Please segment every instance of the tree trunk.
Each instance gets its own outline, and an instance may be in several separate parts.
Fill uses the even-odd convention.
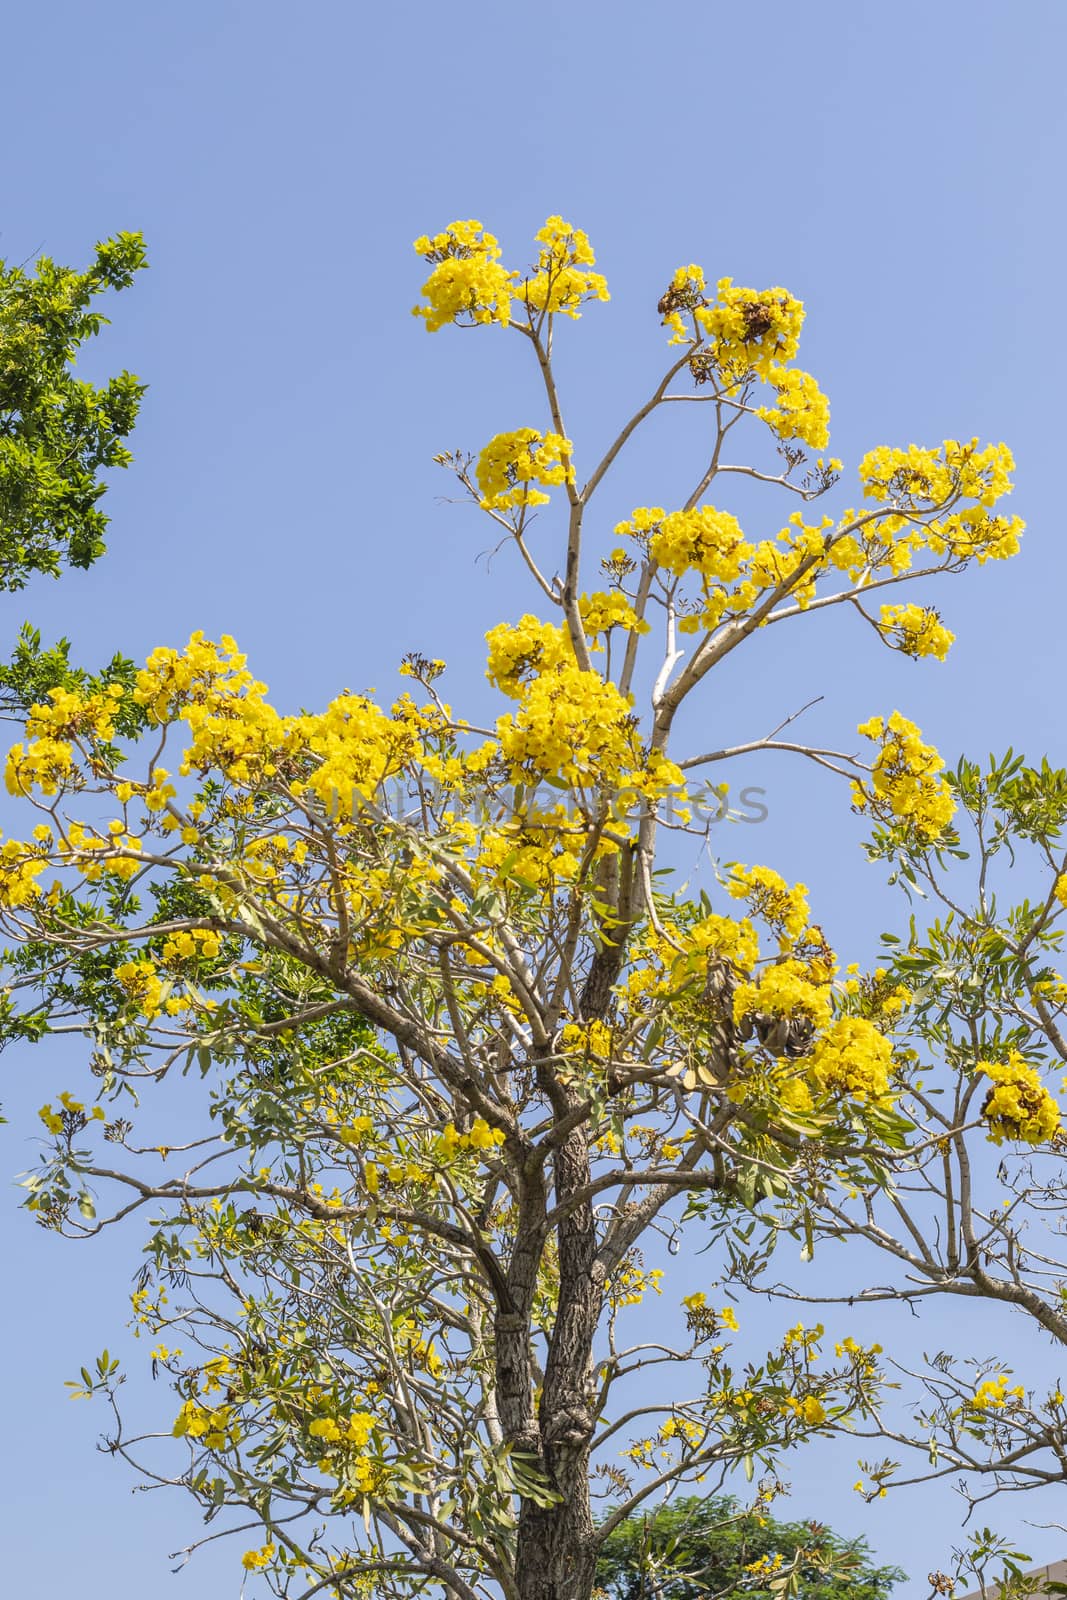
[[[516,1575],[517,1591],[522,1600],[590,1600],[595,1579],[596,1557],[590,1540],[591,1526],[587,1479],[582,1493],[572,1502],[546,1508],[525,1504],[520,1522]]]
[[[518,1529],[516,1583],[520,1600],[590,1600],[596,1570],[589,1479],[589,1446],[595,1426],[592,1362],[593,1341],[602,1295],[595,1274],[597,1245],[592,1204],[585,1200],[560,1221],[557,1231],[559,1259],[559,1294],[538,1415],[543,1471],[561,1500],[547,1507],[524,1501]],[[584,1129],[577,1129],[567,1139],[555,1157],[555,1202],[561,1204],[589,1183],[589,1162]]]

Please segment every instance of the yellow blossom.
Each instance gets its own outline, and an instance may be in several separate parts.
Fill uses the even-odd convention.
[[[804,319],[804,306],[781,287],[759,290],[736,286],[729,277],[718,280],[714,303],[696,308],[694,315],[709,343],[710,353],[719,367],[737,375],[752,370],[764,377],[795,356]]]
[[[533,615],[525,614],[516,625],[499,624],[486,635],[489,651],[486,677],[506,694],[514,698],[521,698],[524,685],[540,674],[574,660],[569,637],[565,629],[541,621]]]
[[[426,320],[427,331],[436,331],[449,323],[490,324],[508,325],[511,319],[511,303],[516,275],[499,265],[500,248],[494,236],[483,230],[480,221],[472,220],[453,222],[446,230],[433,236],[421,236],[414,244],[415,251],[433,264],[433,270],[423,286],[422,292],[428,304],[413,307],[413,314]]]
[[[890,821],[898,819],[913,829],[922,842],[933,842],[945,832],[954,814],[955,802],[942,774],[944,763],[935,748],[922,742],[921,731],[897,710],[889,718],[875,717],[858,727],[858,732],[881,745],[868,781],[853,782],[853,803],[858,810],[868,810],[877,818]]]
[[[595,264],[595,256],[586,234],[557,215],[549,217],[536,236],[540,249],[534,274],[520,281],[514,293],[532,311],[559,313],[575,318],[579,316],[581,304],[590,299],[606,301],[610,298],[605,278],[601,274],[588,270]]]
[[[530,426],[513,432],[498,434],[484,447],[477,462],[476,473],[483,509],[504,510],[547,504],[550,497],[534,485],[548,487],[574,481],[570,441],[556,433],[543,434]]]
[[[1015,1408],[1025,1400],[1025,1389],[1020,1385],[1009,1387],[1009,1374],[1002,1372],[997,1378],[982,1382],[968,1403],[970,1409],[977,1412]]]
[[[258,1549],[246,1551],[242,1557],[242,1566],[249,1571],[261,1570],[269,1566],[275,1555],[276,1548],[273,1542],[268,1542]]]
[[[40,896],[42,891],[36,880],[49,864],[46,841],[35,846],[9,838],[0,845],[0,906],[16,909],[27,905]]]
[[[939,612],[913,604],[886,605],[881,608],[879,628],[886,640],[903,653],[915,657],[932,656],[939,660],[944,660],[955,636],[941,624]]]
[[[991,1141],[999,1145],[1005,1138],[1037,1145],[1049,1142],[1058,1134],[1061,1126],[1061,1109],[1043,1084],[1036,1070],[1026,1063],[1017,1050],[1011,1050],[1005,1062],[979,1061],[976,1068],[992,1080],[992,1085],[981,1107],[981,1114],[987,1123]]]
[[[756,412],[780,438],[787,440],[799,439],[817,449],[825,448],[829,440],[829,401],[811,375],[798,369],[771,364],[765,376],[776,392],[777,400],[773,407],[758,406]]]
[[[836,1018],[814,1044],[807,1064],[812,1076],[821,1087],[832,1092],[849,1094],[860,1100],[883,1098],[888,1093],[893,1063],[891,1042],[866,1018],[847,1016]]]
[[[162,1005],[162,985],[153,962],[147,958],[139,958],[122,963],[115,968],[115,977],[129,999],[146,1019],[150,1020],[158,1014]]]

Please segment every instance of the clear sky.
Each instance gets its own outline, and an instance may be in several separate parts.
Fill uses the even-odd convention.
[[[802,356],[834,403],[833,451],[852,464],[869,445],[982,435],[1016,448],[1018,508],[1031,522],[1023,557],[943,587],[935,598],[959,639],[945,667],[888,656],[845,618],[795,636],[728,678],[693,737],[755,736],[817,694],[810,732],[849,740],[860,717],[901,705],[949,756],[1009,745],[1063,762],[1062,351],[1065,9],[1057,1],[915,0],[653,6],[628,0],[448,6],[187,0],[184,5],[54,2],[8,8],[3,25],[5,155],[0,175],[0,256],[86,262],[95,239],[122,227],[145,230],[152,270],[113,305],[115,323],[90,359],[94,372],[129,366],[151,384],[130,470],[110,492],[111,552],[96,568],[0,601],[2,641],[29,615],[49,635],[68,632],[83,663],[184,640],[192,629],[233,632],[287,710],[351,687],[393,689],[395,663],[412,646],[451,661],[450,696],[483,698],[480,632],[535,600],[471,511],[441,503],[449,488],[431,456],[543,418],[519,342],[499,333],[428,335],[409,313],[422,278],[410,241],[457,218],[481,217],[518,265],[545,215],[558,211],[589,232],[614,295],[565,332],[561,362],[571,436],[589,460],[657,377],[664,351],[654,306],[675,266],[692,260],[743,283],[788,285],[809,307]],[[7,1441],[0,1467],[6,1593],[142,1600],[143,1594],[237,1596],[233,1551],[170,1580],[165,1555],[196,1534],[191,1505],[128,1492],[130,1479],[92,1450],[103,1417],[65,1400],[61,1381],[106,1343],[120,1349],[135,1237],[79,1248],[39,1234],[16,1211],[15,1189],[0,1216],[11,1293],[2,1342]],[[813,886],[825,925],[857,954],[902,912],[864,862],[841,794],[808,773],[766,766],[737,776],[767,789],[768,824],[731,853],[767,860]],[[880,1554],[922,1575],[945,1551],[946,1499],[914,1492],[865,1513],[836,1466],[823,1484],[798,1460],[795,1509],[870,1535]],[[692,476],[691,435],[672,418],[641,441],[601,510],[612,521],[636,504],[672,504]],[[4,1060],[0,1169],[12,1176],[34,1158],[27,1113],[53,1090],[54,1054],[10,1049]],[[1019,1531],[1026,1549],[1056,1558],[1067,1534]],[[952,1338],[951,1321],[933,1321],[930,1346]]]

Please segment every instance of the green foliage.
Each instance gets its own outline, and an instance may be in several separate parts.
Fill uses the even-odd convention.
[[[123,442],[133,429],[144,387],[125,370],[99,387],[72,375],[79,348],[108,321],[94,306],[95,297],[108,289],[124,290],[146,263],[141,234],[123,232],[97,246],[95,262],[83,273],[41,257],[33,274],[0,260],[0,589],[19,590],[35,571],[57,576],[64,565],[87,569],[105,550],[103,536],[108,520],[97,504],[106,489],[100,475],[107,469],[126,466],[132,457]]]
[[[597,1576],[600,1592],[614,1600],[707,1600],[744,1595],[753,1600],[776,1600],[786,1596],[801,1600],[883,1600],[905,1576],[898,1568],[872,1566],[864,1539],[846,1540],[818,1522],[781,1522],[764,1512],[741,1508],[733,1497],[684,1497],[623,1521],[610,1534],[603,1545]],[[752,1572],[753,1565],[762,1562],[765,1570]]]
[[[132,691],[137,669],[131,659],[117,654],[102,668],[94,673],[72,665],[69,658],[70,642],[63,637],[51,646],[42,647],[40,631],[28,623],[23,625],[11,662],[0,665],[0,712],[24,717],[34,704],[46,701],[52,688],[74,689],[87,695],[104,691],[112,684],[119,684]],[[119,704],[115,723],[117,732],[128,737],[136,736],[147,724],[147,712],[127,693]]]

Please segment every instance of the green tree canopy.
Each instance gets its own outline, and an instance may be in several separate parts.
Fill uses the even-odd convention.
[[[790,1595],[799,1600],[884,1600],[905,1576],[898,1568],[873,1566],[865,1539],[845,1539],[818,1522],[782,1522],[757,1509],[743,1508],[735,1498],[688,1496],[627,1519],[611,1532],[601,1550],[597,1576],[601,1592],[612,1600],[709,1600],[716,1596],[746,1595],[752,1600],[774,1600]]]
[[[41,256],[33,274],[0,260],[0,589],[21,589],[34,571],[58,575],[64,565],[87,569],[103,552],[107,518],[97,505],[107,486],[100,475],[108,469],[126,466],[132,457],[123,442],[133,429],[145,386],[125,370],[99,387],[73,375],[78,350],[108,321],[95,307],[96,297],[106,290],[126,288],[146,262],[142,235],[125,231],[97,245],[94,263],[82,273]]]

